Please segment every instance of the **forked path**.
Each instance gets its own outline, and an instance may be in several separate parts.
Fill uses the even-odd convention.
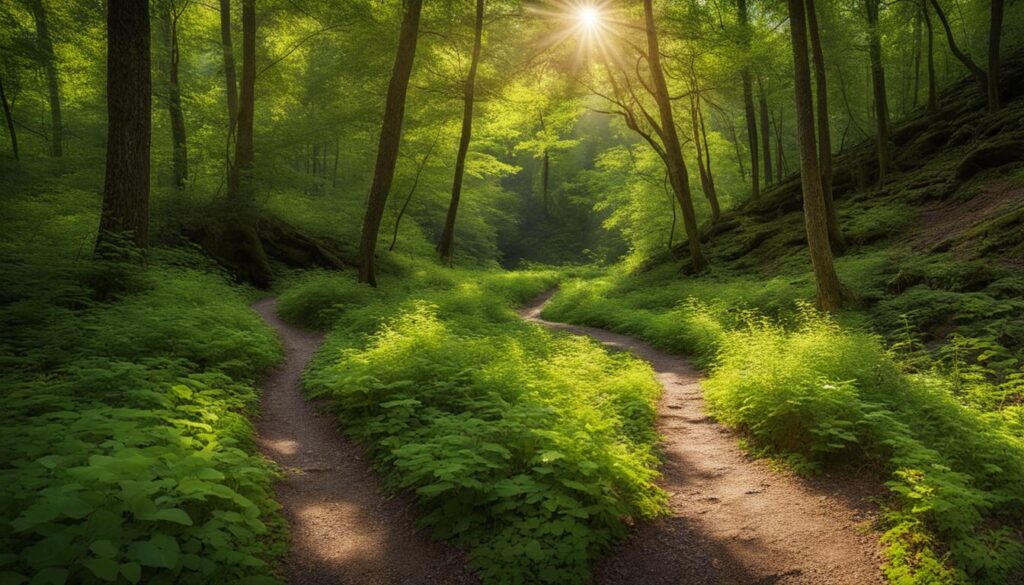
[[[522,317],[552,329],[589,336],[614,349],[628,351],[649,362],[665,390],[658,406],[658,429],[662,436],[664,460],[660,485],[670,494],[669,515],[640,525],[619,549],[612,552],[594,567],[594,583],[604,585],[717,584],[756,585],[867,585],[883,583],[877,535],[868,529],[875,512],[866,501],[873,492],[873,481],[823,476],[807,482],[769,469],[765,463],[751,459],[737,446],[737,437],[706,416],[698,372],[682,357],[663,353],[636,339],[599,329],[546,321],[540,318],[541,309],[555,291],[550,291],[519,310]]]
[[[278,333],[285,348],[285,361],[262,381],[261,415],[256,425],[260,449],[285,470],[285,476],[274,487],[290,527],[290,545],[283,569],[289,585],[325,584],[338,585],[423,585],[476,583],[476,579],[466,568],[464,555],[452,548],[432,541],[427,534],[415,530],[413,515],[405,500],[382,497],[379,483],[361,449],[338,432],[335,417],[319,412],[316,404],[305,399],[300,388],[300,375],[322,341],[322,336],[284,323],[275,313],[276,300],[268,298],[252,306]]]

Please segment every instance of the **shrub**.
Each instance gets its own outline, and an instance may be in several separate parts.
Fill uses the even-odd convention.
[[[469,548],[473,565],[487,583],[581,583],[586,580],[589,560],[625,534],[624,519],[651,516],[663,509],[665,496],[653,483],[656,476],[654,406],[660,390],[648,366],[626,355],[610,355],[594,343],[573,336],[553,335],[518,320],[509,308],[549,287],[553,273],[453,273],[447,279],[413,275],[413,282],[392,293],[391,302],[373,306],[381,325],[366,336],[358,325],[366,316],[343,315],[306,377],[306,386],[313,395],[329,397],[338,409],[347,432],[364,442],[392,490],[412,490],[423,513],[420,520],[437,536]],[[439,290],[422,287],[425,282],[442,285]],[[323,286],[310,280],[296,286]],[[298,290],[289,292],[297,298],[307,294]]]

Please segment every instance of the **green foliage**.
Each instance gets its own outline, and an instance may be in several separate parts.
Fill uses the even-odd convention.
[[[807,471],[858,460],[887,469],[892,499],[886,517],[887,575],[895,583],[1003,583],[1024,564],[1024,546],[1013,529],[1024,521],[1024,429],[1018,404],[1021,376],[984,368],[985,360],[999,361],[1004,352],[990,341],[956,337],[934,362],[914,335],[904,328],[905,341],[891,354],[879,338],[820,314],[805,304],[766,318],[763,312],[739,309],[764,301],[745,279],[734,279],[732,286],[706,281],[659,281],[659,276],[624,279],[609,278],[567,283],[544,312],[549,318],[610,328],[642,337],[666,349],[689,352],[710,369],[704,392],[713,416],[751,436],[757,445],[787,459],[797,469]],[[670,298],[685,291],[696,297],[681,305]],[[912,373],[893,357],[912,355]]]
[[[275,471],[256,453],[247,416],[254,412],[258,396],[253,386],[256,376],[280,357],[276,338],[247,306],[252,297],[230,285],[206,260],[186,250],[154,250],[148,268],[109,261],[67,261],[59,247],[38,247],[26,253],[19,240],[3,241],[2,265],[7,278],[0,287],[3,359],[0,363],[0,441],[6,446],[0,458],[0,575],[8,582],[147,583],[204,583],[259,578],[273,582],[269,561],[283,550],[284,525],[270,487]],[[96,290],[97,275],[130,274],[115,287]]]
[[[307,274],[294,280],[281,299],[285,315],[331,315],[332,334],[304,379],[311,394],[328,397],[336,407],[347,432],[364,442],[391,489],[413,491],[422,512],[421,522],[438,536],[469,548],[472,562],[486,583],[582,583],[587,579],[589,561],[626,533],[624,519],[652,516],[663,510],[665,495],[653,483],[656,476],[654,406],[660,391],[647,365],[623,354],[612,355],[583,338],[552,334],[521,322],[509,310],[553,284],[552,272],[493,273],[421,269],[413,264],[402,279],[382,283],[382,291],[361,310],[340,311],[357,289],[350,275]]]

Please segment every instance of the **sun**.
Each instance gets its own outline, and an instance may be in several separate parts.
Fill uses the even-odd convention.
[[[584,5],[577,9],[577,16],[580,26],[585,30],[592,31],[598,28],[601,24],[601,13],[596,7],[589,5]]]

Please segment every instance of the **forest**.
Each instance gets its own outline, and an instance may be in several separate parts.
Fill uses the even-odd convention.
[[[1024,585],[1024,2],[989,0],[1,0],[0,19],[0,585],[124,584],[583,585]]]

